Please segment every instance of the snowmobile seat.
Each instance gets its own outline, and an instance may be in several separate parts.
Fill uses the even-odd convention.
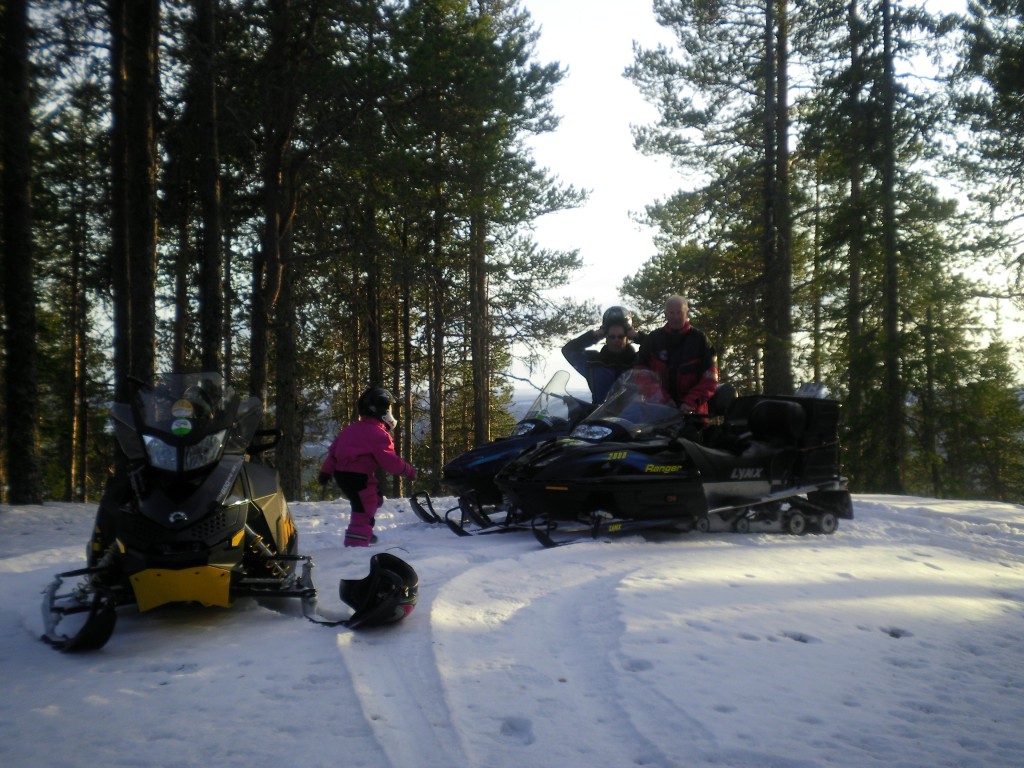
[[[738,396],[730,403],[724,419],[724,423],[709,430],[704,443],[716,449],[729,451],[741,456],[751,450],[762,452],[785,446],[799,445],[807,425],[807,415],[800,403],[793,400],[766,397],[761,395]]]
[[[795,444],[799,442],[806,428],[807,417],[804,409],[798,402],[770,399],[758,401],[751,410],[748,419],[748,427],[754,439],[769,442],[781,441],[787,444]]]

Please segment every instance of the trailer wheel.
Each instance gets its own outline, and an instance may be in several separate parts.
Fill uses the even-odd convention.
[[[695,528],[700,532],[709,532],[711,527],[710,518],[706,515],[701,515],[697,520]]]
[[[807,529],[807,519],[801,512],[793,512],[786,521],[786,529],[790,534],[797,535],[802,535],[806,533]]]
[[[742,516],[737,518],[733,525],[734,529],[737,533],[748,533],[750,529],[750,521],[746,516]]]
[[[829,535],[835,532],[838,527],[838,519],[834,513],[826,512],[820,515],[817,526],[818,530],[823,534]]]

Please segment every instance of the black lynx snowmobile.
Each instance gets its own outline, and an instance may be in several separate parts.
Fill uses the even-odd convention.
[[[117,607],[134,604],[141,613],[172,602],[228,607],[237,597],[298,598],[308,619],[326,625],[367,626],[397,621],[409,612],[417,599],[418,580],[412,566],[383,552],[371,558],[371,574],[364,580],[341,580],[339,596],[357,611],[348,619],[331,619],[320,614],[311,575],[313,559],[297,553],[298,535],[274,469],[248,462],[247,456],[274,447],[280,432],[258,429],[264,408],[258,398],[241,399],[219,374],[163,374],[153,386],[140,385],[132,404],[114,404],[111,414],[116,437],[129,462],[126,475],[111,480],[101,500],[87,554],[87,567],[59,574],[44,592],[44,640],[64,651],[100,649],[113,633]]]
[[[810,531],[832,534],[841,518],[852,518],[852,507],[845,479],[839,475],[838,404],[804,388],[798,396],[770,397],[759,395],[735,397],[728,385],[721,385],[711,404],[725,413],[709,425],[696,425],[697,416],[682,416],[649,371],[637,370],[624,373],[605,402],[573,430],[569,437],[526,451],[497,474],[496,483],[525,518],[529,517],[534,535],[548,547],[561,539],[653,528],[680,530],[784,531],[798,535]]]
[[[410,499],[411,507],[421,520],[431,523],[445,522],[457,535],[468,535],[482,528],[495,532],[507,530],[517,522],[517,512],[508,503],[494,481],[496,473],[523,451],[544,442],[563,437],[593,409],[592,404],[568,394],[566,387],[570,373],[558,370],[539,393],[523,417],[508,435],[465,452],[442,467],[442,481],[457,497],[458,505],[441,513],[435,512],[431,498],[424,492],[415,493]]]

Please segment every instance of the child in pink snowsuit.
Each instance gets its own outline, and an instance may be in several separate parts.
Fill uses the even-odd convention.
[[[389,474],[415,479],[415,469],[396,454],[390,430],[396,423],[390,411],[393,400],[391,393],[381,387],[371,387],[360,396],[358,403],[359,420],[343,428],[331,444],[318,476],[319,484],[324,485],[333,477],[351,504],[352,511],[344,542],[344,546],[368,546],[377,540],[373,533],[374,517],[381,500],[378,490],[376,472],[379,467]]]

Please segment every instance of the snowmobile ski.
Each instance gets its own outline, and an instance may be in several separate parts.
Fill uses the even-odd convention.
[[[588,538],[595,539],[607,536],[627,535],[638,531],[656,529],[669,529],[682,532],[690,530],[693,526],[677,517],[634,519],[618,518],[604,512],[592,512],[589,525],[566,523],[561,521],[540,517],[533,519],[530,529],[538,541],[546,548],[555,548],[584,541]]]
[[[431,498],[429,494],[425,492],[416,492],[410,498],[410,504],[414,512],[421,521],[430,524],[436,524],[442,522],[442,518],[434,510]]]
[[[44,591],[43,613],[44,631],[40,639],[57,649],[68,652],[95,650],[102,647],[112,635],[116,622],[117,597],[113,591],[97,588],[98,579],[107,568],[85,568],[58,574]],[[88,576],[87,580],[64,593],[59,592],[65,579]]]
[[[461,537],[467,537],[528,531],[530,526],[521,522],[509,522],[505,521],[498,523],[488,520],[481,524],[481,520],[472,515],[468,515],[462,507],[454,507],[446,513],[445,522],[454,533]],[[458,520],[452,515],[459,511]],[[476,527],[468,527],[471,522],[476,524]]]

